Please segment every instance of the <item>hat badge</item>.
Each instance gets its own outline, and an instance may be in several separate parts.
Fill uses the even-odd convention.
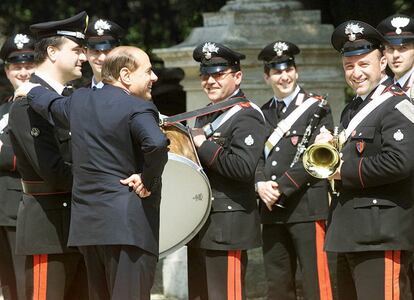
[[[278,56],[282,56],[284,50],[285,51],[289,49],[287,48],[289,48],[287,44],[283,42],[277,42],[275,43],[273,48],[277,55]]]
[[[401,27],[404,27],[408,25],[410,21],[409,18],[403,17],[396,17],[391,20],[391,25],[397,29],[395,31],[397,35],[402,33]]]
[[[213,51],[214,53],[218,53],[219,48],[213,43],[208,42],[203,45],[202,52],[204,53],[205,59],[209,60],[210,59],[211,59]]]
[[[24,45],[24,44],[29,43],[30,40],[29,39],[27,35],[23,34],[17,34],[14,39],[14,42],[18,50],[23,49]]]
[[[351,41],[351,42],[356,40],[356,34],[358,33],[363,34],[363,32],[364,28],[359,26],[359,24],[358,23],[354,24],[355,23],[349,23],[345,28],[345,34],[348,35],[349,41]]]
[[[96,21],[94,25],[94,29],[96,30],[98,35],[101,36],[103,35],[105,30],[110,30],[111,26],[107,21],[100,19]]]

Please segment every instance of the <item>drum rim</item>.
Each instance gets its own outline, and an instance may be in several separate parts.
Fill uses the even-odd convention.
[[[191,160],[183,156],[174,153],[168,152],[168,158],[173,160],[182,162],[188,165],[197,169],[197,170],[202,176],[207,184],[208,192],[209,194],[207,207],[206,212],[203,217],[200,221],[198,225],[194,228],[190,234],[175,245],[162,252],[159,252],[159,259],[163,258],[171,254],[179,249],[184,246],[195,237],[195,235],[199,232],[206,222],[210,214],[213,199],[212,198],[212,192],[210,183],[207,176],[203,170],[203,168]],[[161,201],[162,203],[162,198]]]

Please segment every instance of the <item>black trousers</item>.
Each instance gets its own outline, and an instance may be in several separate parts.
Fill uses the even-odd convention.
[[[104,300],[108,299],[117,300],[143,300],[150,299],[150,293],[154,280],[157,261],[157,256],[135,246],[121,245],[97,245],[93,246],[83,246],[79,248],[85,259],[88,277],[89,291],[89,300]]]
[[[412,258],[412,252],[395,250],[393,251],[376,251],[364,252],[338,253],[337,268],[338,300],[369,300],[373,299],[380,300],[400,300],[411,299],[411,291],[408,276],[409,265]]]
[[[322,219],[321,221],[286,224],[264,224],[262,233],[263,243],[263,251],[265,271],[268,285],[268,299],[277,300],[297,300],[295,278],[298,260],[302,275],[302,283],[304,298],[308,300],[315,299],[332,299],[332,290],[327,255],[323,248],[325,236],[325,223]]]
[[[68,300],[77,299],[84,300],[88,299],[88,293],[86,271],[85,263],[81,254],[77,252],[72,253],[58,254],[47,254],[26,256],[26,300]]]
[[[17,300],[25,299],[26,292],[25,291],[25,264],[26,256],[22,255],[15,255],[16,235],[16,227],[6,226],[0,226],[0,281],[1,283],[3,296],[5,300],[13,299],[19,299]]]
[[[210,250],[188,247],[187,249],[188,253],[187,257],[188,271],[188,276],[189,300],[242,300],[246,299],[245,287],[244,283],[248,259],[246,250],[230,250],[226,251],[218,250]]]

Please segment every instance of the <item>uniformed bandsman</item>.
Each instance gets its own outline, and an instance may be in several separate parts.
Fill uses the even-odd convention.
[[[254,103],[247,101],[240,87],[243,74],[240,68],[240,60],[246,56],[221,44],[213,42],[206,42],[197,46],[193,53],[193,58],[200,63],[200,72],[201,86],[212,104],[219,104],[237,98],[243,101],[230,108],[220,110],[198,118],[192,133],[201,163],[209,179],[214,199],[208,220],[199,233],[190,243],[188,261],[189,299],[246,299],[244,280],[247,263],[247,249],[260,247],[260,224],[254,188],[254,172],[263,148],[265,133],[263,116],[260,110]]]
[[[334,196],[332,200],[325,246],[325,250],[338,253],[337,280],[339,299],[412,299],[407,276],[408,265],[412,257],[411,252],[414,248],[414,232],[413,205],[414,201],[413,174],[414,161],[412,157],[412,150],[414,146],[414,107],[400,88],[381,84],[387,63],[386,59],[382,52],[382,45],[385,41],[381,34],[371,26],[361,21],[347,21],[336,28],[332,35],[332,46],[341,54],[346,81],[356,94],[350,105],[345,108],[341,120],[341,125],[345,130],[339,139],[345,141],[342,151],[342,164],[332,177],[337,182],[336,187],[340,196]],[[317,137],[317,142],[328,141],[332,136],[325,131]]]
[[[387,59],[389,67],[394,74],[394,82],[400,86],[409,97],[414,98],[414,89],[412,90],[414,79],[414,18],[406,15],[397,14],[389,17],[380,22],[377,28],[380,33],[382,33],[386,40],[384,54]]]
[[[268,286],[267,299],[296,299],[296,279],[297,261],[299,261],[302,277],[303,294],[305,299],[332,299],[332,294],[326,254],[323,249],[325,233],[325,221],[328,215],[328,188],[326,180],[317,180],[304,170],[300,152],[302,148],[312,144],[321,127],[332,129],[333,122],[330,110],[327,106],[321,107],[321,99],[310,95],[298,85],[298,71],[294,58],[300,51],[296,45],[287,41],[275,41],[263,48],[257,59],[264,61],[264,78],[267,84],[273,88],[274,96],[262,108],[267,127],[267,142],[256,172],[256,188],[261,201],[259,205],[261,214],[264,264]],[[281,120],[289,126],[277,125]],[[283,201],[283,207],[277,206],[280,202]],[[279,130],[283,131],[279,136]]]
[[[114,48],[120,45],[120,40],[124,34],[124,30],[116,23],[106,19],[98,18],[94,18],[89,24],[86,33],[86,44],[87,50],[86,54],[88,61],[93,73],[93,76],[90,84],[87,85],[93,88],[103,88],[103,85],[101,73],[102,65],[108,53]]]
[[[21,175],[24,195],[18,211],[16,252],[20,255],[27,255],[26,268],[26,293],[28,299],[83,299],[87,296],[86,281],[86,271],[82,255],[76,249],[67,247],[70,217],[72,180],[70,142],[70,133],[53,127],[30,108],[27,99],[14,102],[10,110],[10,136],[17,160],[17,168]],[[64,93],[66,82],[81,77],[81,67],[86,58],[82,44],[88,16],[83,12],[64,20],[35,24],[29,28],[37,38],[34,58],[36,69],[30,80],[59,93]]]
[[[25,255],[16,255],[15,251],[16,237],[16,225],[17,211],[22,194],[22,190],[20,176],[16,168],[16,158],[10,141],[8,124],[9,114],[9,110],[12,103],[13,95],[4,99],[0,102],[0,250],[0,278],[3,296],[6,300],[11,299],[25,299]],[[8,79],[12,85],[14,89],[18,88],[22,83],[27,82],[34,71],[34,41],[32,37],[23,33],[19,33],[7,38],[0,51],[0,57],[4,63],[4,70]]]

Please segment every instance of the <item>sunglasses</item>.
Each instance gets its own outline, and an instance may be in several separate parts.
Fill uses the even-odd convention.
[[[228,72],[222,71],[224,72],[218,72],[210,74],[200,74],[200,79],[203,81],[207,81],[211,76],[214,80],[218,81],[223,79],[228,75],[236,72],[232,71]]]

